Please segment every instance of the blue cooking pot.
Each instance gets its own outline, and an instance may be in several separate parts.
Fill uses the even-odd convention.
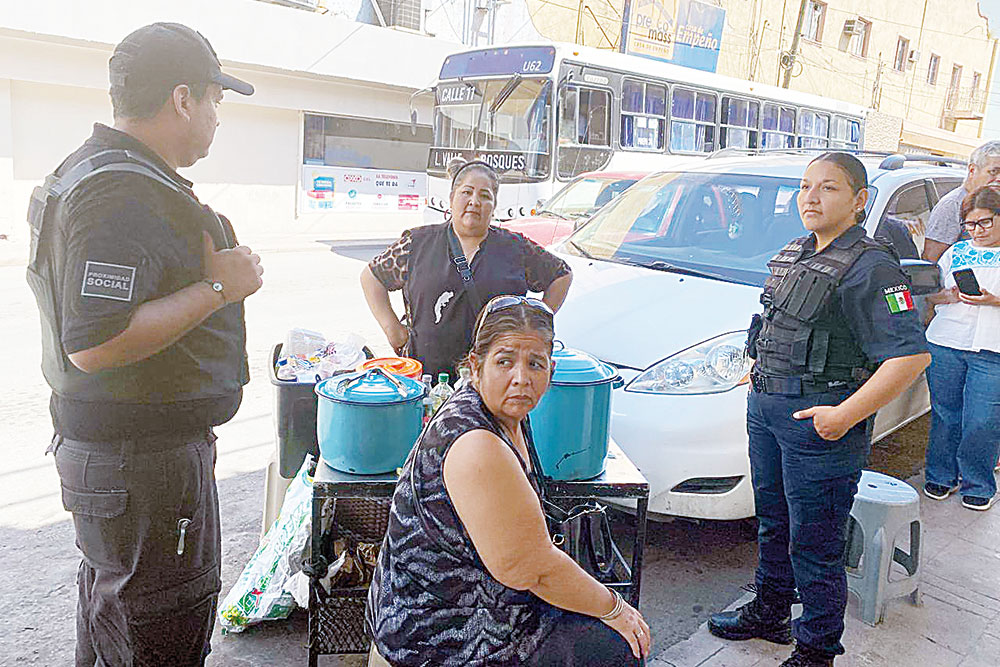
[[[319,398],[317,410],[317,437],[321,455],[330,466],[341,471],[354,474],[379,474],[394,471],[402,465],[420,433],[422,427],[424,384],[409,378],[395,375],[377,367],[365,371],[332,377],[318,383],[314,389]]]
[[[557,480],[577,480],[595,478],[603,472],[608,449],[612,390],[622,386],[623,382],[615,369],[586,353],[566,348],[558,340],[552,356],[555,368],[550,387],[530,415],[532,434],[544,474]]]

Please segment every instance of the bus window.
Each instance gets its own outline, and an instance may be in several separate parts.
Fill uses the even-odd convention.
[[[599,170],[608,162],[612,153],[610,137],[610,93],[605,90],[571,86],[566,86],[559,93],[559,122],[558,135],[559,141],[558,176],[563,179],[570,178],[585,172]]]
[[[825,148],[829,146],[829,129],[830,119],[829,115],[804,109],[800,111],[798,132],[799,136],[799,147],[812,148]]]
[[[834,116],[831,123],[831,129],[830,133],[831,141],[831,147],[836,148],[852,148],[857,149],[860,145],[860,122],[852,119],[840,116]]]
[[[621,125],[620,146],[625,149],[652,150],[659,151],[663,149],[666,126],[666,86],[627,79],[623,82],[621,105]]]
[[[795,110],[791,107],[786,107],[771,103],[765,103],[763,107],[762,122],[763,129],[762,146],[766,148],[794,148],[795,118]]]
[[[674,88],[672,93],[670,147],[672,151],[695,152],[710,152],[716,149],[715,135],[716,111],[716,98],[714,94],[679,88]]]
[[[725,96],[722,99],[721,109],[722,113],[720,136],[720,147],[758,148],[759,126],[759,102],[755,100],[749,100]]]

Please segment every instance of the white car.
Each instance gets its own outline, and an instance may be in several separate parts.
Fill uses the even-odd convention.
[[[795,205],[800,178],[814,153],[794,153],[712,157],[679,171],[654,174],[632,186],[554,250],[571,265],[575,278],[569,297],[556,318],[556,337],[568,346],[588,352],[619,369],[626,386],[614,391],[611,435],[650,481],[650,513],[709,519],[738,519],[754,516],[745,419],[750,361],[744,354],[746,329],[753,314],[761,311],[759,300],[769,261],[788,240],[805,234]],[[872,193],[866,227],[869,235],[893,238],[902,255],[913,256],[922,244],[922,226],[936,200],[963,181],[964,169],[936,164],[918,156],[861,156],[868,170]],[[874,436],[877,440],[928,411],[929,399],[924,377],[877,414]],[[914,293],[937,291],[937,267],[914,259],[904,264],[914,283]]]

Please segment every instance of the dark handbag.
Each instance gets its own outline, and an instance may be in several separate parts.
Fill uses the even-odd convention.
[[[614,541],[606,507],[593,499],[573,506],[568,510],[553,502],[547,496],[551,478],[545,476],[534,444],[529,422],[525,420],[524,429],[531,463],[538,482],[542,509],[553,544],[566,553],[588,573],[603,584],[631,581],[631,569]]]

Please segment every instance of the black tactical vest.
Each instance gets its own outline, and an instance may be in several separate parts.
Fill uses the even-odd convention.
[[[856,260],[868,250],[892,253],[884,245],[862,234],[852,245],[845,247],[832,244],[819,253],[803,258],[808,236],[798,238],[788,243],[768,264],[771,274],[766,280],[761,302],[765,307],[760,331],[755,341],[756,361],[755,372],[773,377],[799,377],[806,381],[858,384],[871,374],[871,365],[858,345],[839,307],[834,307],[834,292]]]
[[[66,231],[63,210],[70,193],[86,179],[107,172],[130,172],[149,178],[190,200],[200,211],[204,207],[157,166],[136,152],[123,149],[108,149],[83,160],[62,173],[49,175],[41,186],[35,188],[29,205],[28,220],[31,235],[27,279],[36,299],[40,314],[42,339],[42,372],[48,384],[56,394],[81,401],[127,403],[167,402],[214,397],[237,392],[248,379],[245,355],[242,304],[232,304],[212,315],[220,322],[224,320],[238,330],[239,344],[218,364],[205,363],[206,369],[215,370],[215,366],[225,366],[227,373],[210,373],[209,382],[200,376],[192,382],[193,386],[151,390],[148,371],[135,364],[85,374],[70,361],[62,345],[62,299],[66,251]]]

